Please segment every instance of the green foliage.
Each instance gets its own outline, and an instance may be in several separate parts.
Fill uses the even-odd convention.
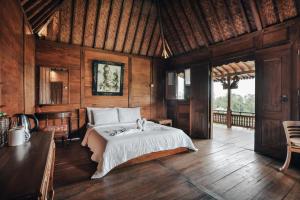
[[[232,94],[231,97],[231,110],[235,112],[249,112],[254,113],[255,111],[255,95],[253,94],[249,94],[245,96],[238,95],[236,94]],[[222,110],[227,110],[227,96],[222,96],[214,99],[213,105],[213,109]]]

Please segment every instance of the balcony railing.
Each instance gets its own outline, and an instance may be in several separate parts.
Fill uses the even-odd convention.
[[[232,126],[236,126],[248,128],[255,128],[255,113],[245,112],[232,112],[231,115],[231,124]],[[214,123],[227,124],[227,112],[225,111],[217,110],[213,110],[213,121]]]

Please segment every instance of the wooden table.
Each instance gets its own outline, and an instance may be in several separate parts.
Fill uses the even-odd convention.
[[[0,199],[52,199],[54,195],[53,184],[53,175],[55,155],[55,144],[53,138],[55,133],[51,132],[35,132],[31,134],[31,139],[27,142],[25,144],[13,147],[4,147],[0,149]]]
[[[157,119],[152,119],[148,120],[159,124],[168,126],[172,126],[172,120],[170,119],[159,118]]]
[[[58,111],[56,112],[45,112],[35,113],[36,117],[41,121],[45,121],[45,127],[40,127],[41,130],[46,131],[55,131],[55,135],[54,136],[55,139],[61,139],[62,143],[63,142],[67,139],[68,139],[71,132],[72,126],[72,115],[71,111]],[[60,124],[56,124],[56,120],[58,120]],[[65,123],[66,120],[66,125]]]

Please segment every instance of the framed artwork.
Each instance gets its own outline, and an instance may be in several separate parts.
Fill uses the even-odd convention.
[[[124,64],[122,63],[111,62],[105,61],[95,61],[97,60],[93,61],[93,68],[92,72],[93,74],[92,93],[93,95],[104,96],[122,96],[123,94],[123,90],[124,68]]]

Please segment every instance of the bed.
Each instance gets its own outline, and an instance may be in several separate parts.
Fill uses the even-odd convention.
[[[98,163],[97,169],[91,178],[93,179],[100,178],[106,175],[108,172],[117,167],[133,164],[153,159],[160,157],[174,154],[189,150],[197,151],[190,138],[181,130],[176,128],[165,126],[144,120],[143,129],[139,128],[136,121],[141,120],[139,108],[117,108],[103,109],[87,108],[89,122],[88,129],[82,142],[82,145],[89,147],[92,152],[92,160]]]

